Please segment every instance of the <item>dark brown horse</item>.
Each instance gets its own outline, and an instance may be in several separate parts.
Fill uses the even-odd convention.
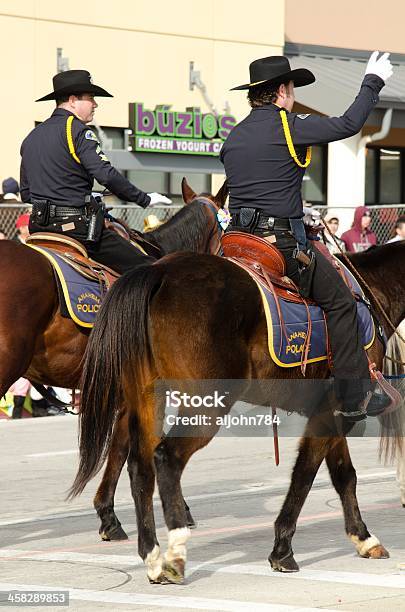
[[[14,381],[23,376],[35,383],[51,385],[73,389],[79,387],[82,360],[89,334],[87,330],[76,325],[71,319],[63,318],[60,313],[58,294],[53,271],[49,262],[44,256],[25,245],[10,241],[0,241],[0,397],[2,397]],[[225,185],[215,197],[211,196],[191,201],[165,224],[147,234],[147,240],[160,250],[161,255],[182,251],[214,253],[218,251],[221,234],[216,217],[216,200],[223,202],[226,191]],[[117,482],[128,453],[128,428],[123,414],[112,443],[112,453],[95,499],[95,506],[101,519],[100,533],[104,539],[121,539],[126,537],[114,512],[114,495]],[[156,256],[156,248],[152,248],[151,254]]]
[[[187,436],[161,435],[162,399],[155,386],[157,380],[177,381],[183,390],[192,381],[242,381],[229,396],[225,408],[213,408],[210,413],[212,417],[228,412],[237,398],[249,398],[248,382],[289,378],[291,386],[303,380],[300,368],[280,369],[271,359],[268,351],[266,322],[262,300],[256,285],[248,274],[230,261],[208,255],[179,254],[159,261],[151,267],[136,270],[118,281],[108,295],[101,309],[87,348],[84,364],[80,421],[80,466],[71,491],[72,496],[79,494],[97,472],[112,449],[114,426],[120,416],[119,409],[127,409],[130,448],[128,467],[137,517],[139,552],[146,565],[149,579],[154,582],[183,581],[187,541],[189,533],[180,482],[182,472],[193,453],[207,444],[218,428],[202,431],[197,427],[189,427]],[[352,427],[333,414],[336,405],[326,397],[328,403],[310,417],[300,444],[289,491],[275,525],[275,544],[269,559],[274,570],[298,571],[291,545],[298,517],[320,465],[325,458],[334,485],[342,501],[346,531],[361,556],[379,558],[389,556],[378,539],[369,532],[361,517],[356,496],[356,473],[352,464],[345,436]],[[382,303],[393,323],[397,325],[405,317],[405,243],[396,243],[377,248],[369,253],[352,255],[350,260]],[[169,535],[169,548],[162,558],[156,535],[152,499],[156,477]],[[380,419],[390,426],[396,421],[395,435],[384,438],[387,449],[396,445],[401,434],[400,415],[397,411]],[[327,363],[320,362],[307,365],[307,379],[325,379],[329,376]],[[380,366],[384,351],[382,343],[377,340],[369,350],[369,357]],[[270,385],[266,404],[277,405],[280,399]]]

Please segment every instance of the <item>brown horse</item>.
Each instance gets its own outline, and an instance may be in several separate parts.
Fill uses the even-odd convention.
[[[289,378],[291,388],[303,378],[299,368],[280,369],[271,359],[268,351],[265,313],[257,286],[246,272],[228,260],[208,255],[180,254],[159,261],[151,267],[136,270],[117,282],[108,295],[101,309],[86,351],[82,383],[82,404],[80,416],[80,466],[70,494],[78,495],[97,472],[112,449],[114,425],[120,417],[119,408],[127,409],[130,449],[128,465],[137,518],[139,553],[146,565],[149,580],[155,582],[182,582],[184,575],[186,544],[189,534],[180,483],[182,472],[193,453],[207,444],[218,429],[214,426],[204,431],[196,426],[180,432],[174,427],[170,435],[161,435],[162,398],[154,385],[157,380],[177,381],[183,391],[192,381],[240,381],[229,395],[225,408],[212,408],[211,417],[227,413],[237,398],[249,398],[248,384],[268,380],[267,405],[278,405],[277,391],[272,392],[272,380]],[[289,491],[275,525],[275,544],[269,560],[274,570],[298,571],[291,545],[298,517],[320,465],[325,458],[334,485],[342,501],[346,531],[361,556],[379,558],[389,556],[375,535],[371,535],[361,517],[356,496],[356,473],[352,464],[345,436],[352,426],[333,414],[337,400],[329,401],[310,417],[300,444]],[[405,243],[396,243],[377,248],[369,253],[351,255],[352,263],[381,301],[392,322],[397,325],[405,315]],[[168,550],[162,558],[156,535],[152,499],[156,477],[169,536]],[[396,445],[401,434],[400,415],[397,411],[379,418],[388,426],[397,425],[391,436],[383,438],[387,449]],[[327,363],[319,362],[308,365],[306,373],[308,379],[326,379],[329,375]],[[368,352],[371,359],[381,366],[384,351],[382,342],[376,340]]]
[[[88,341],[89,331],[76,325],[72,320],[61,316],[57,288],[53,271],[49,262],[43,255],[24,245],[9,241],[0,241],[0,397],[2,397],[14,381],[23,376],[36,383],[74,389],[79,387],[83,355]],[[216,195],[192,200],[165,224],[147,234],[147,239],[151,244],[150,254],[156,256],[156,248],[163,255],[181,251],[216,253],[220,246],[221,233],[216,217],[217,201],[223,202],[226,185]],[[113,443],[113,450],[95,499],[95,506],[101,520],[100,532],[104,539],[122,539],[126,537],[114,512],[114,495],[117,482],[128,453],[128,437],[125,414],[118,424]]]

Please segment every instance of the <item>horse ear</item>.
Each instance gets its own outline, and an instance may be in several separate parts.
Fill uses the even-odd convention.
[[[224,206],[229,193],[228,184],[226,178],[223,184],[214,198],[215,203],[221,208],[225,207]]]
[[[181,184],[183,201],[186,205],[197,198],[197,195],[192,189],[189,185],[185,177],[183,177]]]

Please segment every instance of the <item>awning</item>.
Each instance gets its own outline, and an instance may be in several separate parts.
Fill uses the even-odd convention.
[[[296,88],[295,93],[297,102],[324,114],[332,116],[339,116],[346,110],[353,101],[358,91],[365,72],[366,60],[357,58],[338,57],[326,54],[318,55],[308,53],[290,54],[286,48],[286,53],[293,69],[300,68],[306,68],[312,71],[316,78],[316,82],[308,86]],[[405,63],[394,63],[394,73],[380,93],[380,100],[377,108],[392,108],[405,111]]]
[[[172,172],[200,173],[205,174],[224,174],[224,170],[223,166],[217,157],[196,155],[172,154],[139,153],[116,149],[105,152],[112,165],[121,170],[138,170],[149,171]]]

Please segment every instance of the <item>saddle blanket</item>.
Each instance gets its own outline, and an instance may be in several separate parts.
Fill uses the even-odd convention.
[[[29,245],[33,249],[38,251],[44,255],[51,263],[56,275],[62,316],[69,317],[79,326],[89,328],[93,328],[95,317],[100,307],[102,299],[102,288],[100,284],[94,280],[89,279],[81,274],[60,256],[54,251],[43,246]]]
[[[262,297],[267,322],[268,336],[268,346],[271,357],[276,364],[281,367],[293,367],[300,366],[308,330],[307,311],[305,305],[288,301],[279,297],[277,299],[284,325],[282,327],[275,297],[266,287],[255,279]],[[326,323],[323,310],[318,305],[309,305],[312,327],[310,346],[307,363],[313,363],[327,359],[327,346],[328,340]],[[372,345],[375,335],[374,321],[366,304],[361,301],[357,301],[357,309],[360,332],[362,336],[364,348],[368,348]],[[339,262],[352,289],[359,297],[364,297],[363,291],[355,278],[344,265]]]

